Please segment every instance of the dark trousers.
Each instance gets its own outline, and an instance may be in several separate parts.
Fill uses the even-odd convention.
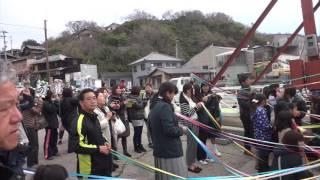
[[[266,172],[270,170],[268,163],[268,160],[270,152],[269,150],[261,149],[257,148],[258,157],[261,159],[258,159],[258,172]]]
[[[32,128],[26,127],[26,130],[29,141],[29,144],[30,150],[27,156],[27,167],[32,167],[34,165],[38,164],[38,156],[39,148],[38,135],[38,131],[36,129]]]
[[[244,130],[244,136],[249,138],[253,138],[253,132],[252,125],[250,117],[250,113],[248,112],[243,112],[241,113],[240,114],[240,118],[242,122]],[[248,150],[251,150],[251,148],[250,144],[245,143],[244,147]]]
[[[207,157],[206,152],[202,149],[200,145],[198,145],[197,148],[197,160],[205,160]],[[199,139],[200,139],[202,143],[206,145],[207,137],[208,137],[207,132],[204,131],[200,129],[199,132]]]
[[[120,137],[118,139],[120,138],[121,140],[122,145],[123,149],[123,153],[127,152],[127,137]]]
[[[97,176],[101,176],[112,177],[112,172],[113,162],[111,153],[107,154],[109,155],[98,154],[100,155],[94,155],[100,159],[95,159],[99,161],[96,161],[92,159],[93,163],[95,164],[91,167],[91,170],[90,175]],[[79,165],[80,165],[79,159],[77,156],[77,173],[80,173],[79,169],[80,169]],[[86,178],[88,177],[84,177],[78,176],[78,179],[98,179],[96,178],[92,177]]]
[[[65,129],[68,133],[68,147],[67,151],[68,153],[72,153],[73,152],[72,147],[71,132],[71,130],[66,128]],[[61,141],[62,137],[63,139],[64,131],[59,131],[59,138]]]
[[[134,132],[133,139],[134,147],[136,147],[140,145],[141,145],[141,138],[143,127],[144,126],[136,126],[138,127],[134,127]]]
[[[103,164],[99,165],[99,167],[92,168],[92,173],[93,175],[104,176],[111,177],[112,175],[112,168],[113,164],[112,157],[111,153],[107,155],[101,155],[103,158],[104,159]]]
[[[45,159],[47,159],[57,154],[58,152],[57,144],[58,136],[58,129],[56,128],[47,128],[45,129],[46,131],[44,145],[44,153]]]
[[[152,144],[151,131],[149,126],[149,122],[148,119],[144,119],[146,124],[147,129],[147,133],[148,143],[151,144]]]

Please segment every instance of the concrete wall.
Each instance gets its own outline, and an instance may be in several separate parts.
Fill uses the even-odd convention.
[[[239,74],[245,72],[253,72],[254,68],[254,55],[253,50],[249,50],[245,51],[241,51],[240,55],[239,55],[227,69],[223,76],[224,76],[228,83],[236,83],[238,82],[237,78],[237,74]],[[227,54],[223,55],[220,55],[216,56],[216,59],[218,63],[217,73],[218,72],[230,56],[232,54]]]

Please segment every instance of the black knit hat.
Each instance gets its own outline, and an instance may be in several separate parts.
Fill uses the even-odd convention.
[[[247,79],[251,77],[251,73],[242,73],[237,75],[239,83],[241,84],[247,80]]]

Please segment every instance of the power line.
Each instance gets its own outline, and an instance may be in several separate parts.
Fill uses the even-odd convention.
[[[30,29],[35,29],[43,31],[45,29],[41,27],[31,26],[19,24],[12,24],[0,22],[0,25],[12,26],[16,27],[20,27]],[[56,33],[59,34],[63,31],[59,31],[59,32],[55,30],[51,30],[50,29],[46,30],[52,33]]]
[[[4,23],[0,22],[0,24],[4,25],[13,26],[27,28],[35,29],[39,29],[43,30],[43,28],[39,27],[25,25],[17,24],[12,24]]]

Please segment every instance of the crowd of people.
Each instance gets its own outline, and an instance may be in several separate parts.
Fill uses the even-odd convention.
[[[300,166],[306,163],[307,156],[304,147],[304,143],[310,141],[305,141],[304,134],[309,132],[303,132],[298,127],[302,125],[302,120],[305,116],[307,112],[307,105],[305,100],[297,93],[297,89],[291,86],[282,88],[281,89],[279,84],[274,84],[264,87],[263,92],[256,92],[250,87],[252,80],[249,74],[240,74],[238,77],[242,89],[238,92],[237,96],[240,108],[240,118],[244,127],[244,135],[249,138],[253,138],[262,141],[279,143],[283,144],[272,149],[261,146],[255,147],[256,154],[259,159],[257,160],[256,167],[257,171],[262,173],[273,170],[277,170],[296,167]],[[301,179],[313,176],[309,171],[302,171],[304,172],[296,173],[281,178],[283,179]],[[254,151],[250,143],[245,145],[246,153],[249,151]]]
[[[153,149],[154,163],[156,167],[179,176],[187,177],[188,172],[199,173],[203,170],[201,166],[212,162],[204,150],[195,140],[193,135],[197,136],[204,145],[209,140],[217,157],[222,155],[216,144],[216,139],[218,135],[176,117],[175,112],[213,128],[217,126],[216,122],[220,125],[223,118],[220,107],[221,96],[211,91],[211,87],[205,83],[199,84],[192,82],[185,84],[182,92],[178,93],[177,87],[169,82],[162,83],[156,93],[152,90],[152,85],[148,84],[143,88],[134,86],[128,96],[119,84],[111,88],[83,89],[79,94],[75,95],[71,88],[64,88],[61,95],[48,90],[45,97],[38,96],[26,81],[24,90],[18,92],[8,69],[2,69],[0,81],[0,130],[0,175],[6,179],[24,179],[23,167],[26,159],[27,168],[38,168],[33,179],[66,179],[68,174],[64,167],[59,165],[39,165],[39,150],[38,133],[39,129],[45,129],[43,155],[45,160],[51,160],[60,155],[58,146],[61,142],[65,130],[68,134],[68,153],[77,153],[77,173],[85,175],[112,176],[112,172],[118,168],[117,162],[119,158],[112,153],[119,150],[118,142],[121,141],[123,155],[131,157],[132,152],[128,152],[128,138],[131,133],[129,129],[133,129],[133,141],[134,153],[142,153],[147,151],[142,142],[143,127],[146,126],[147,133],[148,147]],[[296,167],[304,164],[306,159],[305,151],[303,147],[305,142],[303,134],[298,127],[302,125],[302,120],[307,112],[306,102],[297,94],[297,90],[292,87],[284,88],[284,93],[278,84],[266,86],[261,93],[254,91],[250,86],[252,81],[248,74],[239,74],[239,81],[242,87],[237,94],[241,120],[243,124],[245,137],[265,141],[282,143],[272,149],[245,143],[246,155],[250,150],[257,155],[256,168],[258,172],[265,172],[273,170]],[[299,179],[312,176],[310,172],[304,171],[281,178],[285,179]],[[156,172],[155,179],[160,180],[171,179],[170,175]],[[184,134],[187,138],[186,149],[183,149],[181,138]],[[179,104],[174,103],[174,98],[178,94]],[[215,123],[211,118],[206,110],[213,116]]]

